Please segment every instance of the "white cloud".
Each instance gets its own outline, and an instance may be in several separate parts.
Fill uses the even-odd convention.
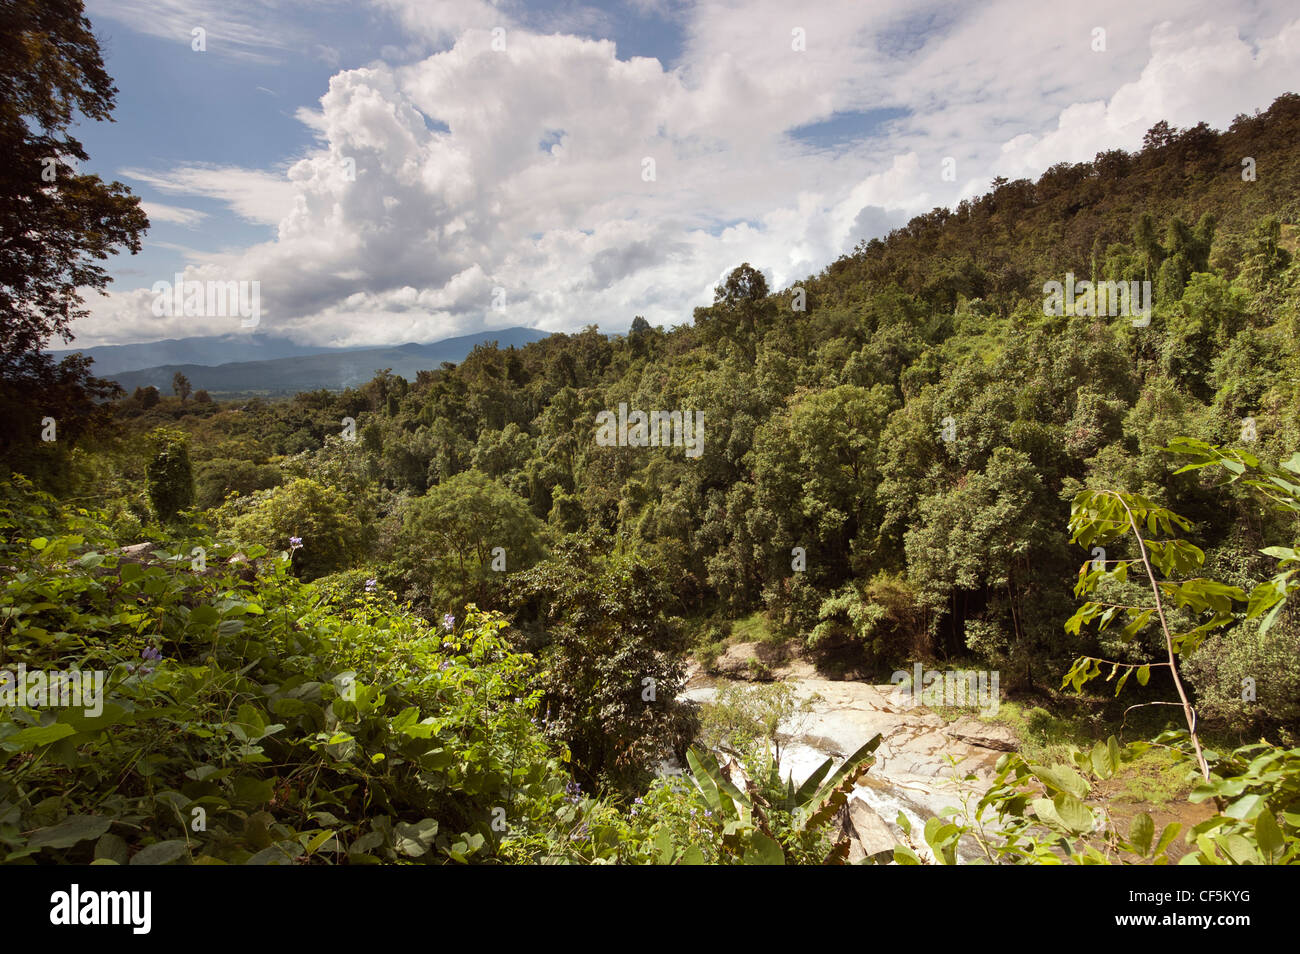
[[[292,183],[282,175],[234,167],[192,163],[161,172],[138,169],[122,169],[119,174],[146,184],[168,194],[194,196],[218,200],[226,204],[239,216],[249,222],[266,225],[278,225],[293,208],[297,196]]]
[[[513,4],[487,2],[487,0],[374,0],[375,4],[394,13],[409,30],[439,42],[453,40],[470,29],[489,30],[498,27],[509,30],[517,22],[507,8]]]
[[[141,207],[152,222],[160,221],[183,225],[190,228],[194,228],[206,218],[206,214],[199,211],[156,202],[142,201]]]
[[[97,22],[103,19],[116,20],[141,33],[175,42],[182,47],[191,48],[194,28],[205,30],[205,54],[254,62],[275,63],[284,53],[306,47],[309,34],[286,15],[296,8],[311,10],[319,17],[320,7],[338,4],[339,0],[230,0],[86,0],[87,13]]]
[[[1056,161],[1086,159],[1104,148],[1133,147],[1156,120],[1224,126],[1235,113],[1266,106],[1300,76],[1300,23],[1263,6],[1233,17],[1208,0],[1097,3],[1066,10],[1021,0],[1000,0],[977,8],[899,0],[835,0],[793,9],[783,0],[710,0],[681,11],[686,40],[680,64],[670,71],[651,59],[618,59],[613,42],[528,32],[518,8],[485,4],[374,0],[397,15],[417,39],[454,45],[404,66],[377,64],[335,74],[317,108],[300,108],[296,116],[316,134],[320,148],[282,174],[198,164],[128,174],[167,193],[220,199],[249,221],[279,226],[274,240],[205,260],[190,275],[261,281],[263,329],[318,343],[349,344],[427,340],[511,323],[567,331],[595,322],[607,330],[623,329],[637,313],[664,325],[686,323],[720,276],[743,260],[763,268],[778,288],[819,270],[861,240],[982,190],[995,175],[1034,176]],[[139,314],[140,297],[117,294],[77,329],[82,342],[121,340],[147,326],[155,337],[219,332],[185,319],[163,321]],[[794,128],[884,106],[908,110],[885,131],[871,130],[851,149],[828,149],[789,135]],[[507,26],[506,50],[492,50],[492,26]],[[1092,29],[1107,29],[1107,51],[1091,51]],[[940,178],[944,156],[956,159],[956,182]],[[508,294],[505,314],[490,310],[497,286]],[[790,49],[794,28],[804,29],[806,52]],[[654,159],[654,181],[642,177],[646,157]]]

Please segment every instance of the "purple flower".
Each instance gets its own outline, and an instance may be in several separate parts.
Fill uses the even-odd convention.
[[[378,585],[378,581],[372,578],[367,580],[365,584],[365,590],[368,592],[372,592]]]
[[[302,538],[297,536],[291,536],[289,541],[292,549],[302,548],[303,544]]]
[[[140,655],[144,659],[150,661],[157,661],[161,659],[162,655],[160,651],[153,647],[149,646],[142,650]]]
[[[565,786],[566,799],[573,804],[577,804],[581,799],[581,785],[575,781],[571,781]]]
[[[444,615],[443,620],[443,625],[446,630],[451,631],[455,624],[455,617],[449,613]]]

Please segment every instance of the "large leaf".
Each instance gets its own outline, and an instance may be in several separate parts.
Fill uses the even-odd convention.
[[[412,824],[400,822],[395,826],[395,845],[398,851],[410,857],[418,857],[426,853],[432,845],[438,831],[438,822],[434,819],[427,818]]]
[[[751,835],[743,858],[745,865],[785,865],[784,853],[777,842],[760,831],[754,831]]]
[[[56,825],[36,831],[29,839],[29,846],[35,848],[67,848],[86,840],[97,839],[108,831],[111,824],[111,819],[93,815],[70,815]]]
[[[164,865],[176,860],[186,853],[187,846],[185,841],[177,839],[159,842],[149,846],[136,853],[130,860],[130,865]]]
[[[866,772],[872,763],[874,752],[883,739],[879,733],[851,755],[845,761],[819,788],[815,794],[800,810],[799,827],[810,828],[826,822],[846,801],[853,784]]]

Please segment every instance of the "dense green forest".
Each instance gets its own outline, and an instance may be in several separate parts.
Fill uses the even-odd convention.
[[[173,394],[116,392],[73,358],[57,366],[6,336],[0,559],[0,666],[109,672],[102,713],[17,706],[0,712],[0,851],[12,861],[267,862],[495,861],[817,863],[845,858],[830,819],[870,761],[870,745],[796,791],[777,776],[757,714],[739,730],[754,787],[738,790],[700,744],[700,713],[679,700],[692,657],[707,669],[729,644],[757,633],[776,661],[803,658],[831,677],[881,683],[916,664],[994,669],[1009,699],[1063,719],[1084,755],[1063,771],[1010,755],[986,802],[1003,820],[996,861],[1159,861],[1176,838],[1190,863],[1294,861],[1300,839],[1300,606],[1288,600],[1300,526],[1300,158],[1300,96],[1289,94],[1225,131],[1152,127],[1140,152],[1111,151],[919,217],[788,289],[770,289],[759,268],[741,263],[687,322],[666,330],[636,317],[627,334],[558,334],[520,348],[488,347],[407,380],[380,368],[364,387],[276,401],[218,402],[178,377]],[[1153,839],[1148,815],[1117,833],[1072,819],[1085,794],[1066,776],[1107,779],[1142,752],[1150,738],[1178,773],[1177,796],[1213,806],[1201,824]],[[697,447],[598,440],[600,414],[622,408],[695,415]],[[1084,293],[1053,315],[1044,285],[1075,281],[1152,283],[1150,320],[1102,312]],[[924,832],[937,859],[969,831],[956,823]],[[662,758],[689,765],[684,786],[654,773]],[[1127,709],[1185,691],[1189,707]],[[1027,808],[1029,787],[1054,801]]]

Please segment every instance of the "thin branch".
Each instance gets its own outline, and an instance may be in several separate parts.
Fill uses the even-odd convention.
[[[1180,699],[1201,773],[1207,783],[1210,779],[1210,773],[1196,731],[1196,718],[1179,676],[1176,664],[1176,657],[1159,587],[1150,562],[1145,543],[1132,512],[1120,494],[1114,494],[1127,513],[1140,550],[1141,558],[1152,586],[1164,635],[1171,674]]]

